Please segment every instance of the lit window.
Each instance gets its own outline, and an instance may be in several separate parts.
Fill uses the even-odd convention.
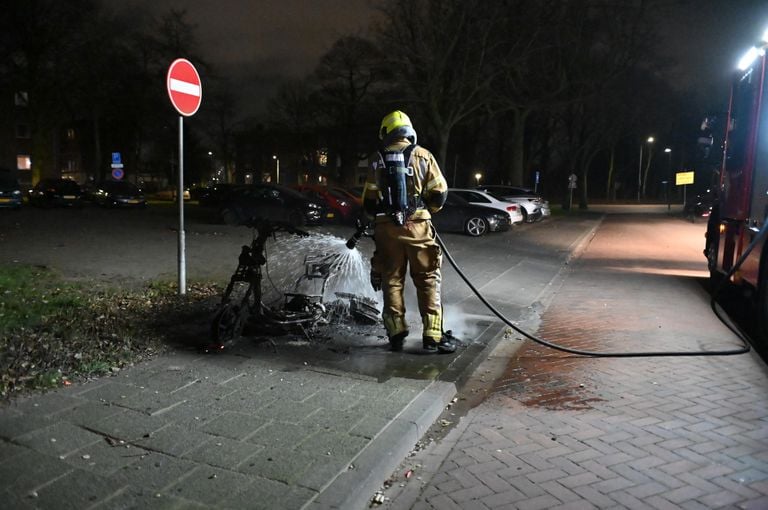
[[[66,138],[69,140],[74,140],[75,138],[75,132],[74,128],[68,128],[66,131]]]
[[[28,155],[17,155],[17,170],[31,170],[31,157]]]

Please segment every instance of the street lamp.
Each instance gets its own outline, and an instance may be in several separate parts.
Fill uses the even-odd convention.
[[[643,151],[643,144],[641,144],[640,147],[639,163],[638,172],[638,181],[637,198],[638,203],[641,199],[642,181],[642,173]],[[649,137],[645,142],[650,144],[654,142],[654,137]]]
[[[276,162],[276,184],[279,184],[280,176],[280,164],[279,159],[277,155],[273,155],[272,157]]]
[[[479,187],[479,183],[482,176],[482,174],[478,172],[478,173],[475,174],[476,182],[476,183]]]

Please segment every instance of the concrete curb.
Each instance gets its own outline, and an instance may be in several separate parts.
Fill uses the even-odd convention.
[[[366,508],[373,494],[380,489],[381,485],[408,455],[419,440],[423,437],[456,395],[458,390],[493,350],[503,336],[490,323],[481,331],[477,342],[472,342],[440,377],[431,383],[404,408],[352,461],[353,468],[340,473],[312,500],[302,507],[316,509],[345,509]]]
[[[332,481],[311,501],[301,508],[332,509],[341,509],[364,508],[381,483],[398,465],[408,454],[417,442],[440,415],[456,393],[456,384],[442,381],[433,381],[353,459],[351,468],[341,473]]]

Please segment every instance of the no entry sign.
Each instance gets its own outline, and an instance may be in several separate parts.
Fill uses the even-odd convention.
[[[172,104],[179,113],[184,116],[191,116],[195,114],[200,106],[202,95],[202,89],[200,77],[192,63],[185,59],[181,58],[176,60],[170,65],[167,76],[167,89]]]

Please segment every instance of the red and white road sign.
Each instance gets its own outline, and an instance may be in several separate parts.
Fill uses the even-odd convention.
[[[184,116],[191,116],[195,114],[200,107],[202,95],[202,89],[200,77],[192,63],[185,59],[179,58],[170,65],[167,76],[167,90],[172,104],[179,113]]]

